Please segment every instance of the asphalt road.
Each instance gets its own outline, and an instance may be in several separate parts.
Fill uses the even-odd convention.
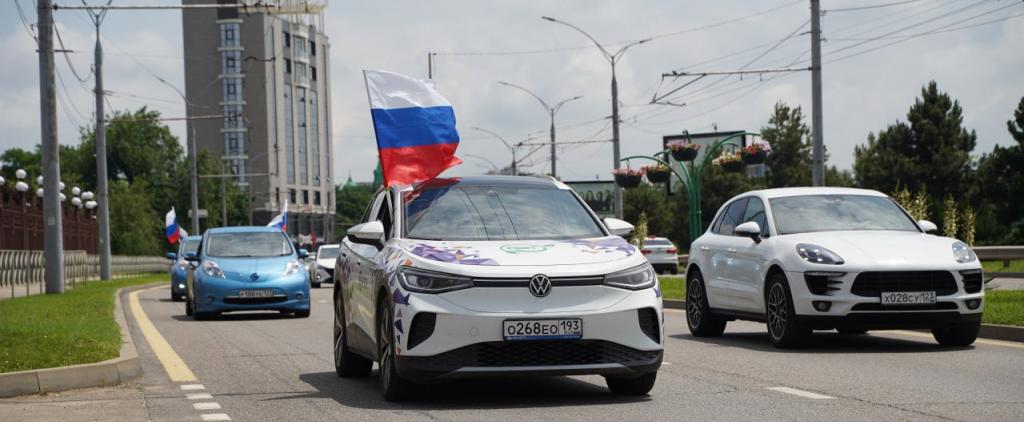
[[[313,292],[313,313],[309,319],[284,318],[275,313],[229,314],[218,320],[197,322],[185,317],[183,303],[168,301],[166,288],[146,291],[139,296],[146,314],[199,380],[186,383],[173,383],[132,318],[128,317],[143,361],[144,377],[134,386],[66,393],[58,397],[36,397],[0,401],[0,420],[49,420],[55,413],[97,420],[214,420],[225,417],[238,421],[317,420],[375,421],[456,420],[758,420],[935,420],[1024,421],[1024,344],[983,341],[966,349],[940,349],[927,333],[881,332],[858,336],[817,333],[810,348],[798,351],[778,351],[769,345],[762,324],[730,323],[725,336],[718,339],[695,339],[688,334],[681,311],[667,311],[667,351],[658,381],[649,397],[625,398],[609,395],[601,377],[575,377],[481,380],[434,385],[424,388],[420,400],[399,405],[382,400],[374,377],[354,380],[337,378],[332,365],[330,284]],[[202,386],[192,390],[181,390],[185,384]]]

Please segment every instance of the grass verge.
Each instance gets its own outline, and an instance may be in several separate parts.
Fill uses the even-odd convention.
[[[92,282],[58,295],[43,295],[17,298],[0,301],[0,373],[98,362],[118,357],[121,343],[119,327],[114,319],[114,291],[123,287],[152,283],[167,280],[167,274],[156,274],[105,282]]]
[[[659,275],[659,280],[662,292],[663,299],[680,300],[685,300],[685,276],[675,276]]]
[[[1011,260],[1008,267],[1003,267],[1003,261],[982,261],[982,266],[985,273],[1013,272],[1020,273],[1024,273],[1024,260]]]

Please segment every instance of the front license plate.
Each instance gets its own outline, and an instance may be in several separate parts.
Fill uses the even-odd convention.
[[[258,298],[269,297],[273,296],[273,289],[261,289],[259,290],[240,290],[238,293],[238,297],[245,298]]]
[[[569,339],[578,339],[582,338],[582,321],[579,319],[546,319],[544,320],[507,320],[503,321],[503,332],[505,340],[546,340]]]
[[[881,305],[923,305],[936,303],[936,293],[933,291],[927,291],[923,292],[881,292]]]

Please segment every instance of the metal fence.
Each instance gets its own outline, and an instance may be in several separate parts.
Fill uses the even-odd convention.
[[[43,251],[27,250],[0,250],[0,298],[44,293],[44,261]],[[64,272],[65,288],[99,278],[99,255],[89,255],[84,251],[65,251],[64,256],[65,265]],[[133,276],[146,273],[165,272],[169,267],[169,261],[164,257],[130,256],[112,256],[112,272],[116,278]]]

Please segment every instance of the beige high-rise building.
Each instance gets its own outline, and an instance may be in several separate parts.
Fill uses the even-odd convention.
[[[294,236],[315,234],[319,241],[333,241],[334,188],[330,118],[329,41],[323,31],[322,14],[298,13],[286,6],[322,3],[317,1],[279,0],[261,2],[283,5],[282,13],[248,12],[232,8],[184,9],[182,18],[187,106],[189,117],[221,115],[225,118],[189,119],[188,136],[194,135],[199,150],[212,150],[225,160],[225,168],[235,175],[234,182],[250,193],[253,205],[253,225],[263,225],[279,212],[286,200],[289,205],[288,232]],[[236,3],[238,0],[183,0],[184,4]]]

